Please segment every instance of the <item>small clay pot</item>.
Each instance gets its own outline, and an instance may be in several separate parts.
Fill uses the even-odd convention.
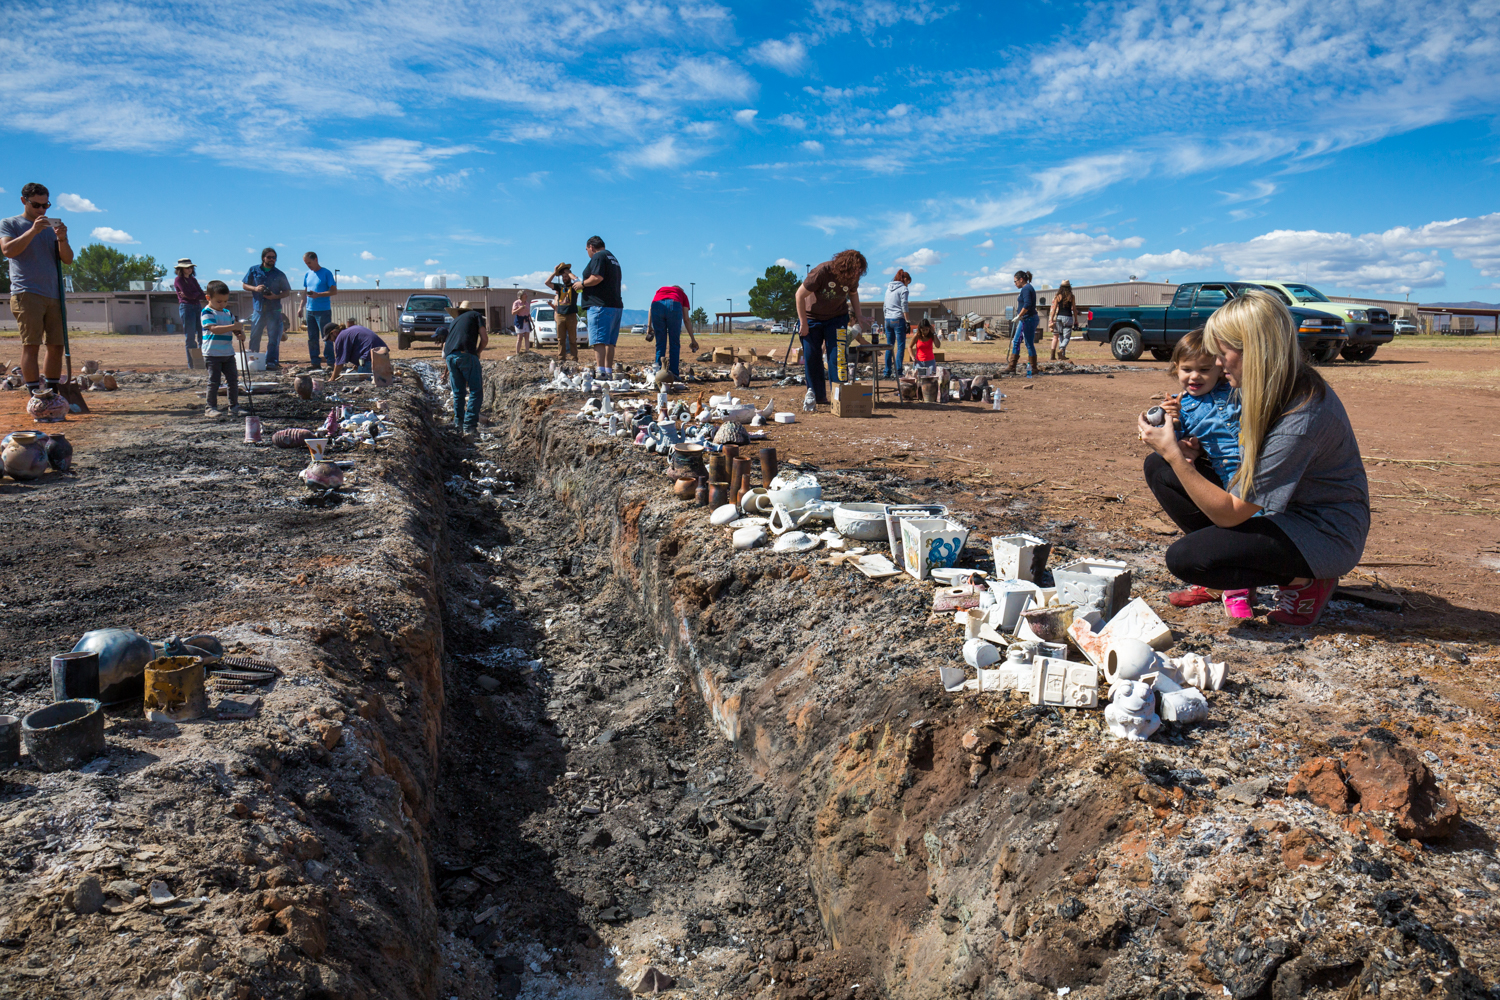
[[[65,420],[70,407],[64,397],[56,390],[48,389],[32,395],[27,404],[27,412],[38,422],[52,422]]]
[[[696,479],[679,478],[681,479],[675,479],[671,488],[672,494],[680,499],[689,500],[694,499],[696,491]]]
[[[925,402],[936,402],[938,398],[938,379],[934,376],[923,376],[920,380],[921,399]]]
[[[717,509],[729,503],[729,491],[728,484],[723,482],[710,483],[709,492],[709,506]]]
[[[0,462],[3,462],[5,473],[18,481],[30,481],[41,477],[49,466],[45,442],[47,436],[32,432],[22,432],[9,434],[0,448]]]
[[[313,388],[313,382],[310,376],[302,375],[295,377],[293,385],[295,394],[301,399],[305,401],[311,399]]]
[[[709,491],[708,482],[706,477],[699,477],[695,482],[694,498],[697,506],[704,507],[709,505]]]
[[[46,453],[48,461],[52,468],[60,472],[66,472],[70,469],[73,452],[73,446],[66,439],[62,433],[52,433],[47,436]]]

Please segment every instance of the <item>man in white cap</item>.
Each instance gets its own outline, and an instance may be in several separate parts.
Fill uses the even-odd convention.
[[[194,351],[201,349],[201,312],[207,300],[195,274],[195,264],[190,258],[185,257],[178,260],[175,267],[174,287],[179,303],[179,312],[184,330],[186,355],[189,366],[194,364]]]

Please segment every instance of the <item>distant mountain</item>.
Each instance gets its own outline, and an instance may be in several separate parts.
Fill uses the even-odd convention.
[[[623,309],[621,315],[621,325],[626,327],[636,324],[643,324],[647,322],[648,316],[648,310],[640,309]]]
[[[1476,301],[1466,301],[1464,302],[1424,302],[1423,306],[1430,306],[1456,308],[1500,309],[1500,303],[1492,303]]]

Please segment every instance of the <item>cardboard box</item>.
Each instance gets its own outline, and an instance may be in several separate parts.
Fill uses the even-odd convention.
[[[834,382],[832,386],[831,402],[833,414],[837,417],[871,417],[873,413],[873,385],[869,383],[842,383]]]
[[[713,357],[713,362],[717,364],[732,364],[735,359],[735,353],[732,346],[720,346],[714,348]]]

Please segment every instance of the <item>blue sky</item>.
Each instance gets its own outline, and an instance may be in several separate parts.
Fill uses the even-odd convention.
[[[1306,279],[1329,291],[1431,300],[1500,300],[1500,0],[1296,0],[985,4],[828,0],[746,3],[593,0],[584,4],[423,2],[185,4],[118,2],[36,6],[25,30],[0,37],[0,137],[9,152],[0,186],[10,206],[27,180],[46,182],[80,246],[89,236],[168,262],[191,255],[204,275],[238,279],[263,245],[277,245],[295,281],[302,250],[315,248],[347,288],[418,285],[425,274],[489,274],[494,283],[537,282],[561,259],[582,267],[586,237],[601,234],[624,265],[627,307],[642,307],[659,285],[696,283],[695,300],[709,310],[744,306],[746,291],[770,263],[811,265],[850,245],[871,259],[870,293],[896,265],[911,270],[924,297],[1010,289],[1009,272],[1024,266],[1043,282],[1262,276]]]

